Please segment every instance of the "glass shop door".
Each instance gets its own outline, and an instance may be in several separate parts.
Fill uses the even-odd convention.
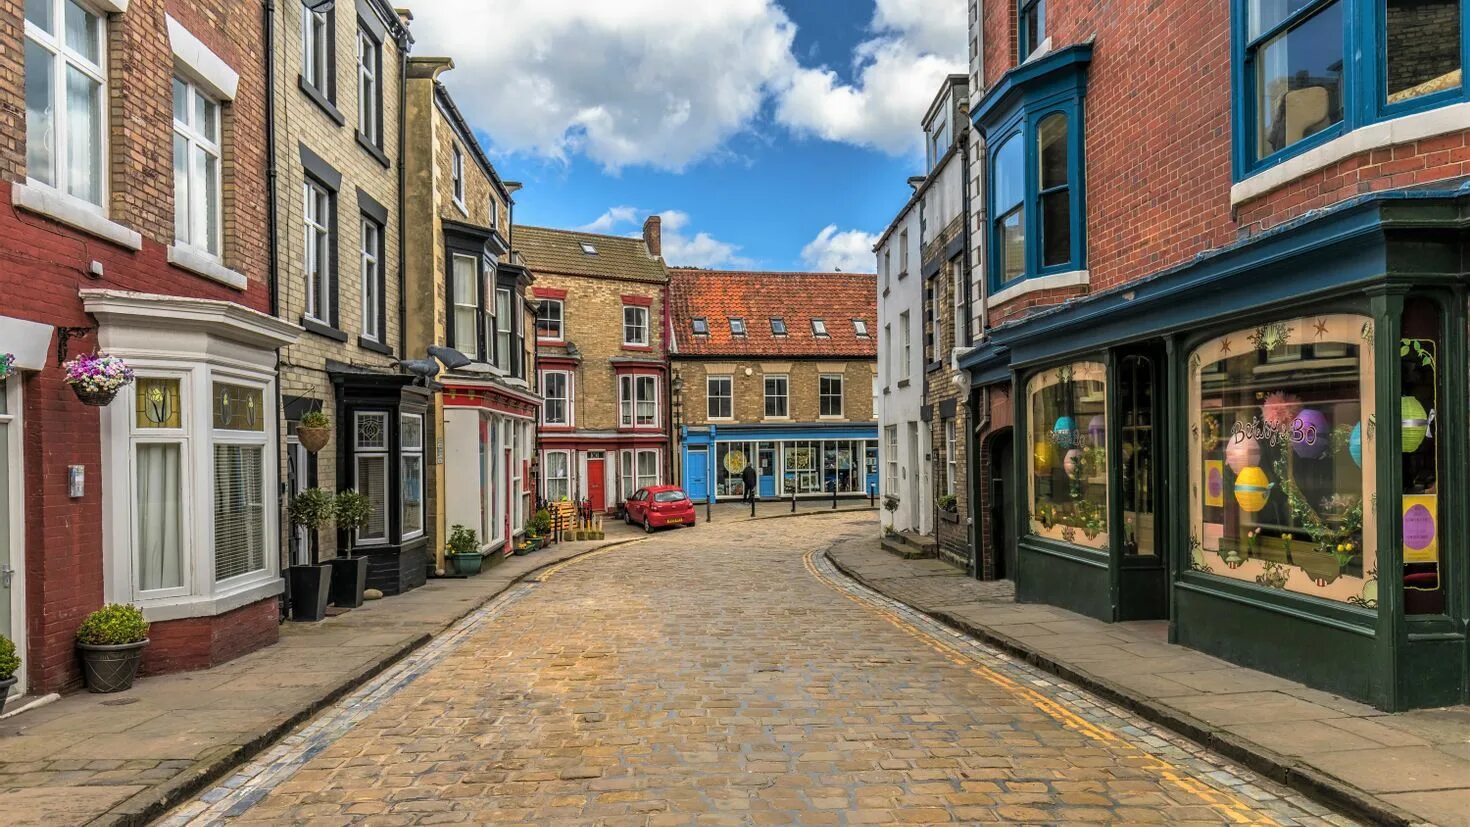
[[[1166,433],[1160,420],[1164,409],[1163,377],[1164,354],[1161,347],[1147,347],[1122,351],[1115,360],[1114,402],[1110,425],[1116,433],[1109,442],[1118,504],[1115,513],[1121,512],[1113,555],[1117,589],[1116,612],[1120,621],[1167,618],[1167,579],[1163,544],[1166,534],[1161,516],[1161,478],[1167,458],[1163,448]]]

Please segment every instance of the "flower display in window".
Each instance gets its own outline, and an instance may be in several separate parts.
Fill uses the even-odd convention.
[[[1294,422],[1302,410],[1301,400],[1293,394],[1280,391],[1276,391],[1267,395],[1262,406],[1262,413],[1263,419],[1267,426],[1277,433],[1289,432]]]

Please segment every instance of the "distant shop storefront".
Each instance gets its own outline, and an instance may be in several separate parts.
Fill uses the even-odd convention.
[[[757,493],[761,498],[833,496],[867,496],[877,488],[878,443],[876,426],[745,427],[688,428],[682,451],[685,485],[692,499],[737,499],[745,496],[744,470],[753,465],[757,472]]]

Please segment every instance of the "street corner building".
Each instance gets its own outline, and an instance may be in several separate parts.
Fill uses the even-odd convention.
[[[976,307],[973,340],[956,361],[969,375],[973,421],[988,423],[972,462],[992,494],[980,538],[1024,601],[1048,602],[1105,620],[1167,619],[1170,639],[1229,660],[1393,710],[1470,701],[1467,425],[1467,243],[1470,239],[1470,96],[1463,77],[1470,9],[1463,0],[1310,0],[1298,3],[1171,4],[1098,17],[1078,2],[1025,0],[1016,4],[973,4],[969,117],[977,182],[971,207]]]
[[[300,329],[273,317],[269,236],[267,62],[259,7],[227,2],[11,0],[0,5],[0,36],[8,45],[0,89],[5,115],[0,122],[0,376],[0,633],[14,640],[24,661],[16,691],[41,693],[74,689],[81,680],[72,636],[85,616],[105,602],[134,602],[153,624],[143,668],[147,673],[206,667],[276,641],[280,578],[276,403],[278,350],[297,339]],[[63,362],[95,350],[124,359],[136,378],[114,395],[72,391]]]
[[[646,221],[641,237],[630,238],[528,226],[516,227],[516,249],[534,278],[536,371],[543,400],[538,435],[540,497],[549,502],[573,501],[589,513],[615,511],[638,489],[667,482],[672,478],[668,311],[669,274],[661,256],[661,227],[658,215]]]
[[[670,300],[674,369],[674,413],[683,484],[692,500],[742,499],[747,494],[744,470],[755,467],[758,498],[874,497],[878,480],[875,276],[871,274],[762,272],[670,268]]]

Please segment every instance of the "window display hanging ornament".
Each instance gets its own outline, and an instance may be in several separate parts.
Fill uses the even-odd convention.
[[[1076,421],[1070,416],[1061,416],[1056,420],[1053,431],[1053,441],[1058,445],[1064,448],[1074,447],[1078,437]]]
[[[1413,453],[1419,449],[1427,436],[1431,420],[1430,416],[1416,397],[1406,396],[1401,399],[1402,431],[1402,453]]]
[[[1236,475],[1242,474],[1245,469],[1259,464],[1262,456],[1260,443],[1253,437],[1237,432],[1229,438],[1225,453],[1226,463]]]
[[[1051,442],[1044,440],[1036,442],[1033,457],[1033,464],[1036,473],[1042,475],[1050,473],[1055,459],[1055,450]]]
[[[1264,508],[1274,487],[1263,470],[1257,466],[1247,466],[1239,472],[1234,483],[1234,496],[1240,509],[1248,513],[1257,513]]]
[[[1355,424],[1350,434],[1348,444],[1348,452],[1355,465],[1361,468],[1362,464],[1362,431],[1361,422]]]
[[[1106,434],[1106,418],[1102,415],[1095,415],[1089,420],[1088,427],[1088,434],[1094,445],[1103,445]]]
[[[1294,421],[1290,433],[1293,452],[1299,457],[1305,459],[1318,459],[1326,454],[1331,445],[1331,428],[1325,415],[1317,409],[1308,408],[1301,411]]]
[[[1068,450],[1064,458],[1064,470],[1068,477],[1075,479],[1080,476],[1082,469],[1083,451],[1078,448],[1073,448]]]

